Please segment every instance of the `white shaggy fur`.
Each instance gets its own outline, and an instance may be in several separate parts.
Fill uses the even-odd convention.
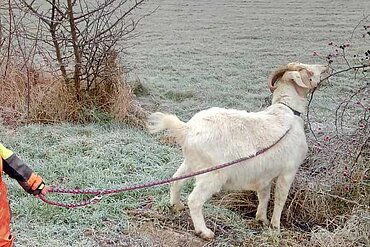
[[[280,230],[280,218],[289,190],[299,166],[305,158],[307,151],[307,147],[302,118],[295,115],[289,107],[303,113],[306,107],[306,97],[310,90],[318,85],[321,75],[327,70],[327,66],[292,63],[272,73],[269,82],[270,89],[273,93],[273,104],[266,109],[257,113],[230,109],[214,108],[202,111],[196,114],[186,123],[179,120],[176,116],[157,112],[151,115],[148,120],[148,128],[151,133],[167,130],[174,136],[183,149],[184,161],[173,176],[179,176],[230,161],[253,154],[272,145],[289,130],[286,136],[276,145],[261,155],[228,168],[197,176],[195,186],[188,198],[188,204],[196,233],[205,238],[214,238],[214,233],[206,227],[202,211],[203,204],[214,194],[222,189],[229,190],[252,190],[257,192],[259,203],[256,215],[256,219],[268,225],[267,208],[272,180],[277,177],[275,192],[274,210],[271,221],[271,226]],[[177,209],[183,208],[180,198],[180,190],[185,180],[172,183],[170,191],[170,203]]]

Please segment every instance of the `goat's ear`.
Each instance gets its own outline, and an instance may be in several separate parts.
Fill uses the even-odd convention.
[[[314,72],[312,70],[306,69],[307,74],[309,78],[313,76],[314,74]]]
[[[309,88],[309,86],[304,83],[302,79],[301,74],[297,71],[288,71],[287,74],[287,78],[294,81],[297,85],[303,88]]]

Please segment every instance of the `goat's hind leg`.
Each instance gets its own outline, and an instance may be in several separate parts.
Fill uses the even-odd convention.
[[[207,178],[203,177],[199,179],[196,183],[195,187],[192,192],[189,196],[188,201],[188,205],[190,210],[190,214],[192,219],[196,234],[200,236],[205,239],[211,239],[214,237],[214,233],[210,229],[206,227],[202,210],[204,203],[215,193],[220,191],[224,183],[217,177],[211,176],[207,174]]]
[[[183,179],[175,182],[171,183],[170,188],[170,206],[171,204],[173,210],[176,212],[183,210],[185,208],[183,203],[181,201],[180,194],[182,186],[183,186],[187,179]],[[183,162],[173,176],[173,177],[177,177],[186,174],[189,170],[185,160]]]

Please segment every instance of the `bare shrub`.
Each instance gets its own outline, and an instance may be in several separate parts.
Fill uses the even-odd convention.
[[[122,49],[122,42],[133,37],[132,33],[139,21],[129,17],[132,11],[144,2],[142,0],[131,2],[116,0],[92,3],[87,1],[29,1],[22,0],[0,3],[0,55],[6,59],[0,60],[0,79],[3,83],[0,93],[1,100],[2,112],[11,118],[9,112],[13,112],[13,117],[19,116],[15,122],[31,121],[44,123],[69,121],[76,122],[109,121],[113,119],[128,122],[137,126],[142,126],[144,113],[134,100],[134,96],[125,78],[127,72],[119,59]]]
[[[90,89],[94,90],[93,85],[99,83],[99,78],[105,73],[110,70],[110,61],[114,61],[114,56],[123,50],[119,44],[131,38],[136,26],[140,19],[133,19],[131,15],[134,10],[143,4],[144,0],[132,1],[119,0],[91,1],[84,0],[78,1],[67,0],[63,1],[39,1],[19,0],[15,2],[20,13],[26,17],[21,21],[24,27],[21,33],[25,36],[28,41],[36,41],[46,47],[36,46],[35,49],[41,51],[44,57],[50,58],[58,63],[55,67],[58,69],[66,84],[70,84],[74,87],[77,100],[80,100],[80,94],[83,89],[88,93]],[[35,33],[35,29],[40,31]]]
[[[33,69],[31,74],[24,73],[16,64],[8,67],[7,74],[0,77],[0,82],[2,86],[0,89],[0,101],[2,117],[6,123],[16,125],[28,122],[50,123],[63,122],[78,122],[82,123],[95,121],[97,122],[115,120],[129,123],[139,127],[143,126],[144,113],[134,100],[134,96],[129,86],[124,80],[122,75],[123,71],[116,69],[112,63],[111,67],[116,73],[111,73],[103,74],[95,80],[99,82],[88,92],[85,90],[81,90],[81,100],[76,100],[74,88],[67,85],[62,78],[51,75],[44,71]]]

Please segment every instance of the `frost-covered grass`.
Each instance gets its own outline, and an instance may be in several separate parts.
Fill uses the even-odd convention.
[[[306,1],[302,0],[258,1],[224,1],[204,0],[175,2],[171,0],[148,1],[143,7],[140,13],[147,13],[158,7],[155,12],[141,21],[138,27],[139,37],[132,40],[133,47],[128,49],[127,60],[134,69],[132,76],[139,78],[151,94],[143,100],[152,105],[151,109],[175,113],[186,121],[196,112],[213,106],[242,109],[249,111],[257,111],[264,107],[265,99],[270,93],[266,85],[268,75],[272,70],[289,62],[298,61],[305,63],[326,63],[313,55],[314,50],[325,56],[333,49],[326,44],[332,41],[340,43],[348,42],[354,28],[370,8],[370,4],[368,0],[346,1]],[[333,78],[331,86],[317,92],[313,104],[311,119],[316,121],[332,123],[336,107],[354,85],[347,75]],[[367,41],[362,38],[359,32],[352,37],[349,52],[355,52],[360,44],[363,50]]]
[[[89,188],[115,188],[127,184],[132,184],[170,177],[174,172],[180,161],[179,151],[173,148],[161,146],[144,132],[118,125],[97,125],[77,126],[69,125],[45,126],[31,125],[19,128],[15,133],[1,128],[0,139],[15,151],[39,173],[43,176],[47,184],[72,188],[76,187]],[[10,199],[13,212],[13,230],[20,246],[98,246],[91,238],[85,236],[86,231],[101,232],[106,232],[113,236],[120,233],[119,229],[128,227],[130,218],[125,210],[131,210],[139,207],[150,197],[154,197],[156,206],[165,205],[164,201],[168,199],[166,186],[134,192],[125,193],[107,198],[95,206],[71,210],[49,206],[23,192],[17,184],[6,178],[9,189]],[[69,197],[49,197],[61,200]],[[107,222],[114,222],[114,224],[107,224]]]
[[[115,124],[103,125],[96,124],[86,125],[32,125],[19,127],[16,131],[0,127],[0,139],[32,167],[38,174],[42,175],[48,185],[70,188],[113,188],[171,177],[181,161],[181,154],[178,148],[161,145],[156,138],[151,137],[145,132],[122,125]],[[188,234],[199,242],[197,246],[201,246],[205,243],[195,237],[188,212],[184,212],[178,216],[172,213],[168,205],[169,196],[168,185],[103,197],[102,201],[96,205],[75,209],[67,209],[51,206],[24,192],[16,182],[4,176],[8,189],[13,214],[12,229],[18,246],[159,246],[152,236],[147,236],[140,230],[140,226],[147,221],[152,222],[154,226],[183,234]],[[221,207],[221,202],[218,200],[206,205],[206,213],[211,227],[221,236],[214,242],[215,246],[227,246],[231,243],[240,243],[257,232],[245,227],[245,220],[240,214]],[[72,198],[68,196],[49,194],[47,198],[67,202],[84,199],[78,196]],[[184,196],[191,191],[190,182],[184,189]]]
[[[137,30],[140,35],[134,40],[135,46],[128,49],[129,54],[125,57],[134,69],[132,77],[138,76],[149,94],[139,97],[144,107],[150,110],[160,110],[178,114],[185,121],[196,112],[212,106],[235,108],[256,111],[262,109],[269,92],[266,86],[267,77],[272,69],[291,61],[320,62],[312,56],[313,51],[329,52],[326,45],[329,41],[345,42],[349,37],[354,26],[370,6],[368,0],[344,1],[289,1],[234,1],[192,0],[182,1],[161,0],[151,1],[141,10],[145,13],[159,6],[157,11],[143,19]],[[144,131],[117,124],[63,125],[30,125],[11,130],[0,127],[0,141],[10,147],[50,184],[55,186],[89,188],[116,188],[122,185],[145,182],[172,176],[181,161],[181,151],[175,147],[163,145]],[[99,204],[83,208],[70,210],[49,206],[22,191],[16,183],[4,176],[6,182],[9,186],[9,195],[13,212],[12,229],[16,236],[16,246],[180,246],[172,243],[170,237],[164,240],[154,240],[152,231],[158,231],[159,236],[169,235],[183,240],[184,246],[207,246],[206,242],[193,237],[193,228],[187,212],[175,216],[170,211],[168,203],[168,186],[164,186],[106,197]],[[281,237],[255,226],[251,218],[255,212],[234,211],[224,205],[226,198],[222,195],[205,205],[205,212],[209,226],[215,228],[217,239],[208,246],[276,246],[280,245],[299,246],[300,242],[307,239],[302,232],[286,228]],[[331,84],[317,93],[311,109],[313,121],[327,124],[331,128],[336,107],[353,85],[349,78],[340,76],[332,79]],[[54,199],[70,201],[68,196],[50,196]],[[184,199],[191,189],[191,184],[184,189]]]

